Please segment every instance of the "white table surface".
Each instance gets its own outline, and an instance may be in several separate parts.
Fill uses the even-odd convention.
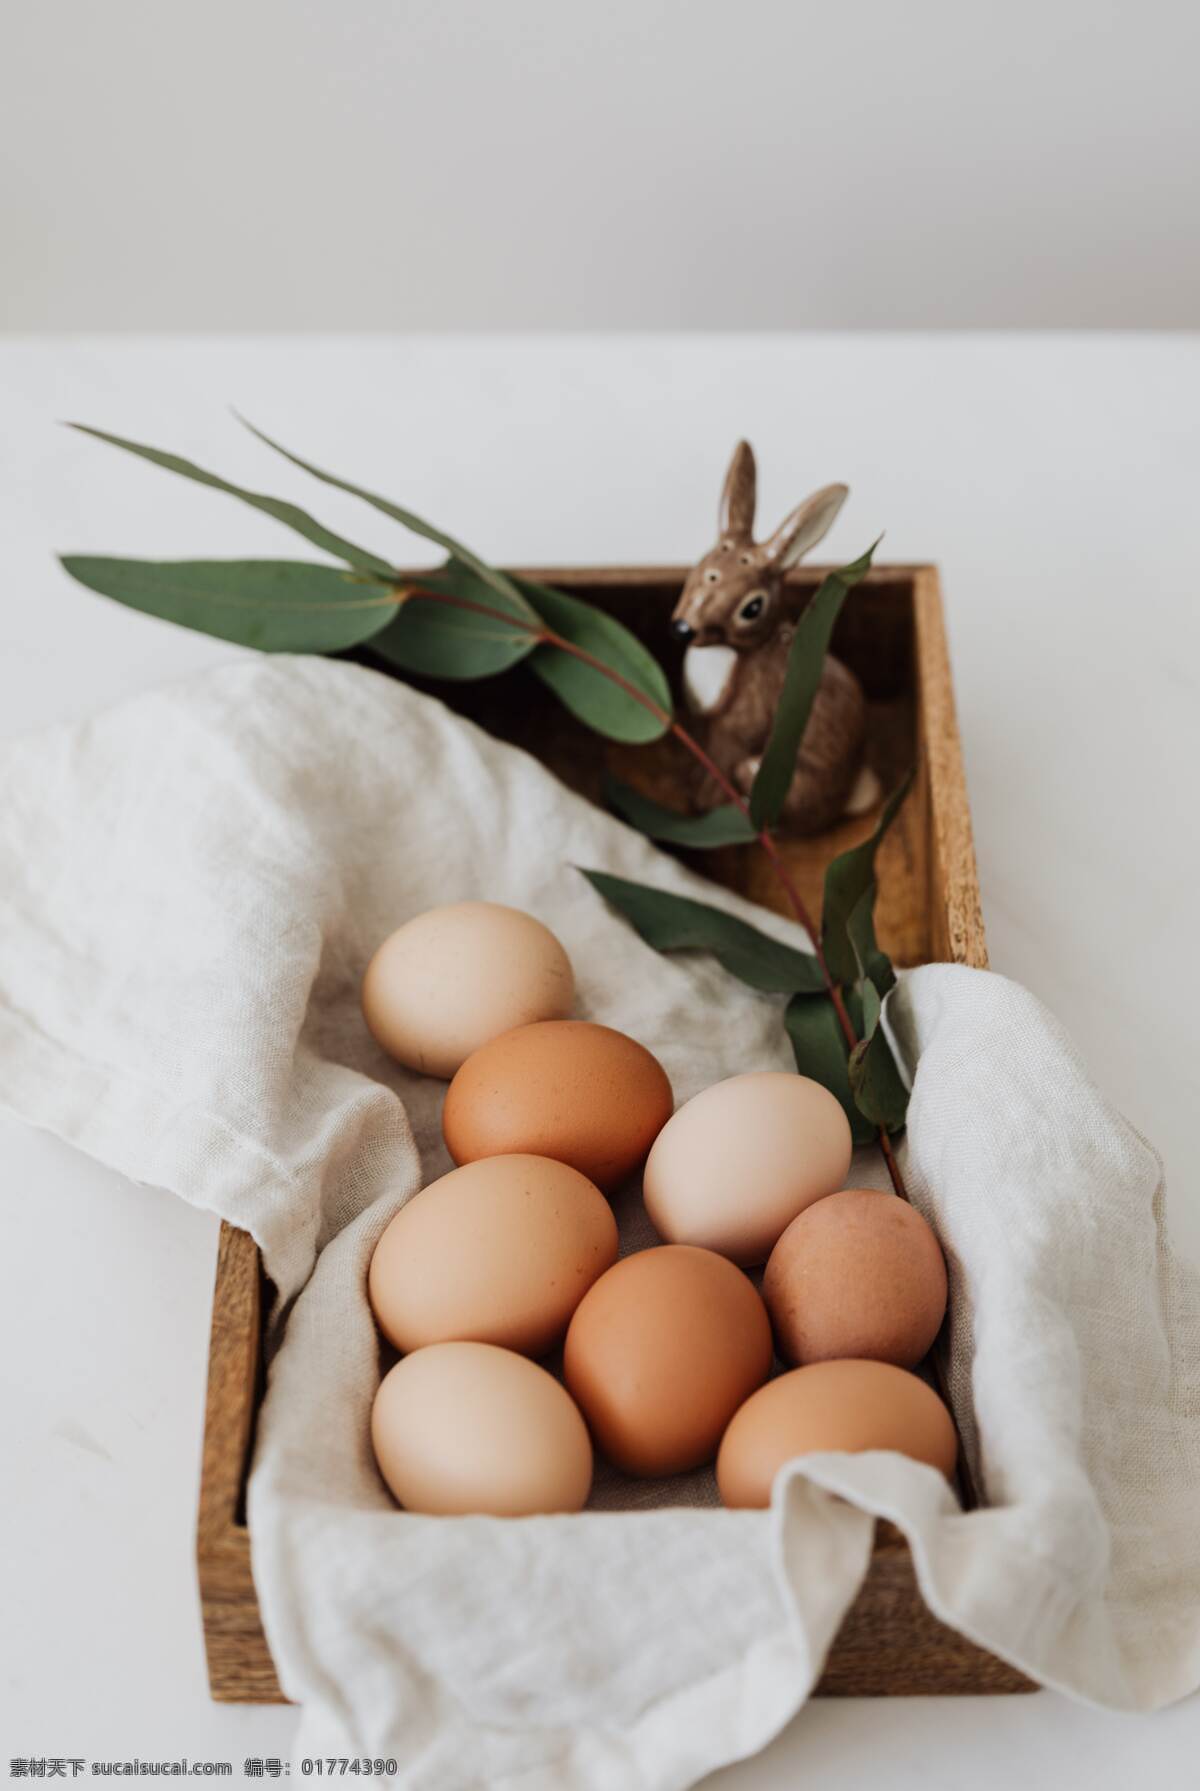
[[[1200,1209],[1192,1127],[1200,1107],[1195,930],[1200,699],[1196,495],[1200,490],[1200,341],[1193,337],[717,337],[9,341],[0,345],[0,726],[7,735],[97,710],[128,694],[229,659],[238,649],[129,613],[69,583],[51,557],[61,549],[169,556],[296,551],[271,521],[55,427],[70,416],[189,454],[232,477],[298,498],[369,543],[394,544],[390,525],[270,457],[227,414],[231,402],[298,451],[412,505],[501,562],[681,561],[708,546],[725,458],[741,433],[759,450],[764,523],[826,479],[846,478],[854,491],[827,551],[848,558],[886,527],[885,557],[941,563],[993,965],[1037,990],[1084,1043],[1097,1077],[1166,1157],[1176,1241],[1200,1258]],[[6,1118],[0,1121],[0,1466],[5,1575],[0,1643],[0,1771],[14,1755],[225,1758],[287,1754],[295,1717],[288,1709],[219,1707],[208,1701],[192,1552],[216,1222]],[[1045,1787],[1191,1783],[1200,1742],[1200,1699],[1152,1717],[1113,1717],[1043,1694],[1021,1698],[816,1702],[762,1755],[712,1781],[732,1787]]]

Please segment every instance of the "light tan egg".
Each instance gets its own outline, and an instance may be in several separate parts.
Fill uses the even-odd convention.
[[[725,1426],[738,1407],[769,1373],[772,1353],[769,1321],[760,1297],[747,1276],[722,1256],[688,1246],[660,1246],[623,1258],[594,1284],[577,1308],[568,1330],[564,1353],[564,1377],[600,1448],[619,1467],[632,1475],[663,1475],[688,1470],[712,1459]]]
[[[385,1228],[372,1256],[368,1284],[370,1301],[381,1330],[403,1352],[451,1339],[487,1342],[536,1357],[560,1342],[574,1309],[595,1279],[617,1259],[618,1233],[612,1209],[596,1186],[571,1167],[540,1156],[517,1154],[479,1160],[443,1176],[408,1201]]]
[[[568,1016],[574,997],[573,971],[563,946],[543,924],[524,912],[497,903],[466,901],[426,910],[386,939],[370,961],[363,981],[362,1004],[367,1025],[379,1044],[403,1065],[435,1077],[450,1078],[472,1052],[500,1033],[534,1021]]]
[[[951,1415],[937,1394],[919,1377],[893,1365],[873,1361],[837,1360],[800,1367],[773,1380],[752,1395],[738,1411],[723,1436],[717,1459],[717,1482],[723,1502],[729,1507],[766,1507],[770,1502],[772,1485],[779,1469],[792,1459],[812,1452],[892,1450],[931,1465],[950,1479],[954,1471],[958,1445]]]
[[[643,1184],[646,1210],[662,1238],[715,1250],[745,1267],[765,1262],[780,1235],[800,1211],[844,1184],[852,1158],[850,1125],[838,1100],[823,1087],[809,1078],[786,1072],[754,1072],[733,1077],[709,1087],[683,1105],[659,1134],[646,1164]]]
[[[444,1140],[456,1164],[513,1152],[548,1156],[568,1164],[610,1193],[639,1165],[672,1111],[673,1099],[668,1077],[652,1054],[629,1036],[608,1027],[580,1021],[556,1021],[521,1027],[498,1037],[472,1054],[453,1078],[445,1100],[442,1120]]]
[[[947,1298],[947,1276],[941,1248],[930,1226],[909,1203],[888,1192],[856,1189],[834,1193],[806,1208],[788,1227],[771,1252],[762,1286],[780,1355],[787,1362],[803,1364],[840,1357],[867,1358],[912,1368],[926,1355],[943,1321]]]
[[[513,1352],[479,1342],[447,1342],[429,1346],[403,1358],[385,1376],[374,1402],[371,1425],[372,1442],[381,1474],[398,1502],[408,1511],[439,1515],[480,1514],[514,1516],[580,1511],[589,1496],[593,1454],[584,1420],[567,1392],[544,1368]]]

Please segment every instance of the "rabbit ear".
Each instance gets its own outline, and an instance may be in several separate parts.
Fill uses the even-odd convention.
[[[721,497],[719,516],[720,532],[738,539],[749,538],[753,528],[756,504],[756,467],[754,455],[749,443],[744,440],[738,443],[730,463]]]
[[[764,545],[770,560],[778,570],[787,570],[822,539],[832,525],[848,494],[848,487],[840,482],[823,488],[810,496],[794,509]]]

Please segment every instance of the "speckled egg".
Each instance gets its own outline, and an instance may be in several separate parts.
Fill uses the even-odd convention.
[[[553,1021],[521,1027],[501,1035],[472,1054],[453,1078],[444,1103],[442,1123],[446,1146],[458,1165],[483,1157],[518,1152],[554,1158],[572,1167],[610,1193],[639,1165],[673,1110],[672,1090],[664,1070],[648,1050],[627,1035],[607,1027],[580,1021]]]
[[[834,1193],[810,1206],[793,1221],[774,1247],[764,1275],[763,1290],[780,1355],[789,1363],[804,1364],[839,1357],[867,1358],[913,1368],[928,1351],[944,1318],[947,1299],[946,1267],[939,1243],[930,1226],[909,1203],[888,1192],[854,1189]]]

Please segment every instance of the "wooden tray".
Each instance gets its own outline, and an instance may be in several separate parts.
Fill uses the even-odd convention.
[[[834,647],[864,682],[869,708],[868,757],[889,788],[915,758],[917,782],[880,852],[880,942],[901,965],[941,959],[983,967],[987,959],[937,571],[932,565],[875,568],[852,594],[839,621]],[[259,1618],[243,1499],[262,1384],[262,1322],[269,1295],[257,1249],[248,1235],[222,1224],[213,1305],[197,1553],[211,1695],[227,1702],[274,1702],[283,1700]],[[869,1573],[828,1657],[819,1695],[1013,1692],[1034,1689],[1021,1674],[936,1622],[921,1600],[906,1544],[897,1531],[880,1523]],[[572,720],[534,678],[523,676],[518,697],[511,677],[477,684],[436,686],[438,697],[545,760],[568,784],[596,797],[606,768],[664,801],[676,799],[687,758],[674,742],[633,749],[607,745]],[[681,568],[575,570],[554,568],[528,574],[609,609],[646,640],[677,681],[679,653],[664,625],[685,576]],[[871,830],[870,816],[785,847],[789,868],[814,913],[819,911],[824,866],[832,856]],[[778,906],[775,885],[754,847],[704,854],[698,868],[766,905]],[[800,603],[820,580],[820,569],[804,568],[791,577]]]

